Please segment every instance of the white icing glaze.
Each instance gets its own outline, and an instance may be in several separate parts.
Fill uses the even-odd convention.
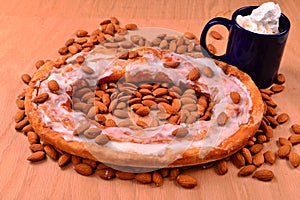
[[[172,138],[171,133],[179,126],[167,124],[161,126],[154,130],[149,128],[145,129],[144,135],[139,135],[138,139],[144,139],[143,143],[122,142],[112,141],[108,142],[106,146],[117,151],[128,152],[134,152],[145,155],[163,155],[167,148],[179,154],[183,153],[186,148],[193,147],[216,147],[238,130],[240,125],[248,122],[250,116],[249,112],[252,106],[250,95],[245,86],[237,78],[226,75],[211,59],[205,58],[199,58],[197,59],[173,53],[164,52],[164,57],[170,57],[181,62],[180,66],[175,69],[167,68],[163,66],[163,61],[155,57],[150,53],[143,53],[144,60],[128,63],[126,70],[133,75],[139,71],[146,70],[152,73],[153,77],[157,72],[162,72],[168,75],[172,80],[174,84],[179,84],[180,82],[194,84],[193,82],[186,80],[186,76],[193,67],[198,67],[201,72],[204,66],[209,66],[212,70],[214,74],[214,78],[209,78],[202,74],[199,80],[203,85],[199,85],[202,91],[211,95],[213,102],[217,102],[212,111],[213,115],[210,121],[198,121],[193,124],[181,124],[189,129],[189,139],[178,141],[174,139],[162,144],[152,143],[147,143],[147,138],[151,137]],[[81,70],[79,65],[74,63],[74,57],[67,60],[68,64],[59,69],[53,69],[50,76],[45,80],[40,83],[39,90],[43,92],[47,92],[50,96],[50,100],[38,106],[40,116],[47,126],[51,128],[55,131],[63,134],[64,139],[68,141],[93,141],[83,137],[73,136],[73,132],[79,125],[81,121],[88,120],[83,113],[74,111],[70,112],[61,106],[70,98],[66,92],[71,90],[71,84],[80,78],[85,78],[94,87],[98,80],[111,74],[115,70],[120,69],[123,62],[115,58],[115,54],[106,54],[100,53],[95,50],[90,53],[80,54],[86,57],[84,64],[90,67],[96,72],[91,76],[86,74]],[[102,134],[111,135],[115,137],[124,136],[124,132],[129,131],[124,128],[108,128],[103,130]],[[48,81],[54,79],[60,84],[60,91],[58,95],[50,92],[47,86]],[[222,112],[224,112],[230,117],[225,126],[218,126],[216,118]],[[241,95],[241,100],[239,104],[233,104],[229,94],[234,91]],[[193,137],[207,132],[205,139],[197,140],[193,140]],[[199,157],[205,156],[206,152],[200,152]],[[68,120],[68,123],[63,123],[64,120]]]

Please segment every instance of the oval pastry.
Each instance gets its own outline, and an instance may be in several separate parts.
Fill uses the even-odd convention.
[[[200,164],[209,162],[229,156],[242,148],[255,133],[259,126],[263,115],[263,104],[259,91],[249,76],[235,67],[206,58],[196,58],[148,47],[134,49],[125,53],[98,48],[87,53],[83,52],[68,59],[66,64],[59,68],[55,68],[53,62],[46,62],[33,76],[26,94],[26,111],[29,119],[37,134],[45,141],[66,152],[112,165],[121,166],[155,168],[185,166]],[[83,62],[75,62],[78,56],[84,57]]]

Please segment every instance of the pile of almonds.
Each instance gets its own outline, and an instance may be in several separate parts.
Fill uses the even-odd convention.
[[[137,129],[158,125],[166,122],[176,124],[183,122],[192,123],[197,119],[210,120],[210,101],[209,96],[194,89],[185,88],[185,92],[176,86],[165,83],[145,83],[141,85],[126,83],[120,85],[116,82],[103,83],[98,85],[95,92],[90,89],[86,81],[79,80],[75,84],[71,102],[66,102],[65,107],[86,113],[89,118],[93,119],[102,126],[133,126]],[[274,128],[288,121],[289,117],[286,113],[278,114],[276,110],[277,104],[272,100],[271,96],[284,90],[285,77],[280,73],[275,83],[270,89],[260,89],[264,102],[265,110],[263,119],[259,129],[244,148],[228,158],[201,166],[204,168],[213,167],[218,175],[224,175],[228,172],[227,163],[230,159],[239,170],[238,176],[249,176],[253,174],[253,177],[263,181],[271,181],[274,176],[273,171],[266,169],[257,169],[265,163],[272,165],[278,157],[282,159],[287,157],[294,168],[298,167],[300,163],[300,157],[293,149],[293,145],[300,143],[300,125],[294,124],[291,128],[294,133],[288,138],[279,138],[280,148],[275,152],[265,149],[264,143],[272,141]],[[27,137],[32,153],[27,159],[33,163],[45,159],[46,155],[57,162],[61,169],[71,163],[75,171],[82,175],[89,176],[95,173],[104,180],[109,180],[116,177],[123,180],[135,180],[140,183],[147,184],[153,183],[157,186],[161,186],[165,177],[185,188],[194,188],[197,184],[197,180],[190,176],[183,173],[186,168],[165,168],[146,173],[133,168],[131,173],[117,170],[98,162],[66,153],[45,141],[42,141],[34,131],[26,115],[24,102],[25,94],[24,92],[17,97],[16,104],[19,110],[15,114],[16,130],[24,133]],[[59,67],[66,63],[66,59],[79,52],[87,52],[93,49],[97,44],[107,48],[115,48],[122,49],[121,59],[131,59],[137,56],[131,48],[138,46],[155,46],[182,54],[198,57],[202,57],[199,41],[194,34],[187,32],[182,36],[169,36],[165,34],[158,35],[154,40],[150,41],[139,35],[132,35],[129,40],[125,37],[127,32],[139,28],[134,24],[127,24],[122,28],[117,18],[113,17],[100,23],[100,29],[97,29],[90,34],[84,30],[79,30],[75,32],[76,37],[68,39],[58,51],[61,56],[55,61],[55,66]],[[155,111],[158,120],[154,120],[149,124],[143,121],[132,123],[125,120],[129,114],[122,111],[127,105],[136,115],[145,116]],[[86,127],[81,127],[74,131],[74,135],[84,134],[88,138],[93,138],[97,144],[104,144],[110,139],[98,134],[100,130],[91,130]],[[48,85],[50,91],[54,93],[60,89],[57,83],[50,81]],[[48,99],[47,94],[42,94],[33,100],[40,104]],[[177,137],[184,137],[187,131],[179,129],[171,133]],[[26,85],[30,82],[31,76],[24,73],[21,78]],[[218,40],[223,38],[217,31],[211,31],[211,36]],[[40,60],[35,65],[38,70],[46,61]],[[75,61],[79,63],[84,62],[84,56],[78,56]],[[166,63],[165,67],[176,67],[179,63]],[[112,113],[119,121],[106,117],[107,113]],[[235,94],[231,94],[231,98],[238,103],[239,97]],[[81,69],[86,73],[94,73],[89,67]],[[210,43],[209,48],[213,54],[217,51]],[[220,123],[226,122],[226,116],[220,116]],[[196,73],[191,73],[188,79],[193,80]],[[212,75],[208,70],[206,76]]]

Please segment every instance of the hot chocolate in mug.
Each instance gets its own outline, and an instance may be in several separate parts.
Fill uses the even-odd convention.
[[[212,19],[206,24],[202,32],[200,40],[200,44],[204,55],[215,59],[220,60],[237,67],[250,75],[253,80],[259,88],[265,88],[270,86],[273,82],[277,75],[290,28],[290,21],[282,12],[279,19],[279,33],[271,34],[260,34],[245,29],[238,24],[236,20],[238,15],[245,16],[250,15],[253,10],[257,8],[257,6],[248,6],[239,9],[234,12],[231,20],[225,18],[219,17]],[[209,30],[213,25],[223,25],[229,30],[229,34],[227,46],[225,54],[221,56],[217,56],[209,52],[206,43],[206,37]]]

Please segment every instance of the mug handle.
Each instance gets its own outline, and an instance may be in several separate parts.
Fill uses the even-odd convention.
[[[200,44],[203,55],[209,57],[226,62],[228,62],[226,58],[226,54],[219,56],[217,56],[213,54],[209,51],[207,47],[206,40],[207,33],[210,28],[215,25],[222,25],[226,27],[229,32],[230,29],[232,24],[231,20],[222,17],[218,17],[211,19],[204,27],[204,28],[201,34],[200,40]]]

